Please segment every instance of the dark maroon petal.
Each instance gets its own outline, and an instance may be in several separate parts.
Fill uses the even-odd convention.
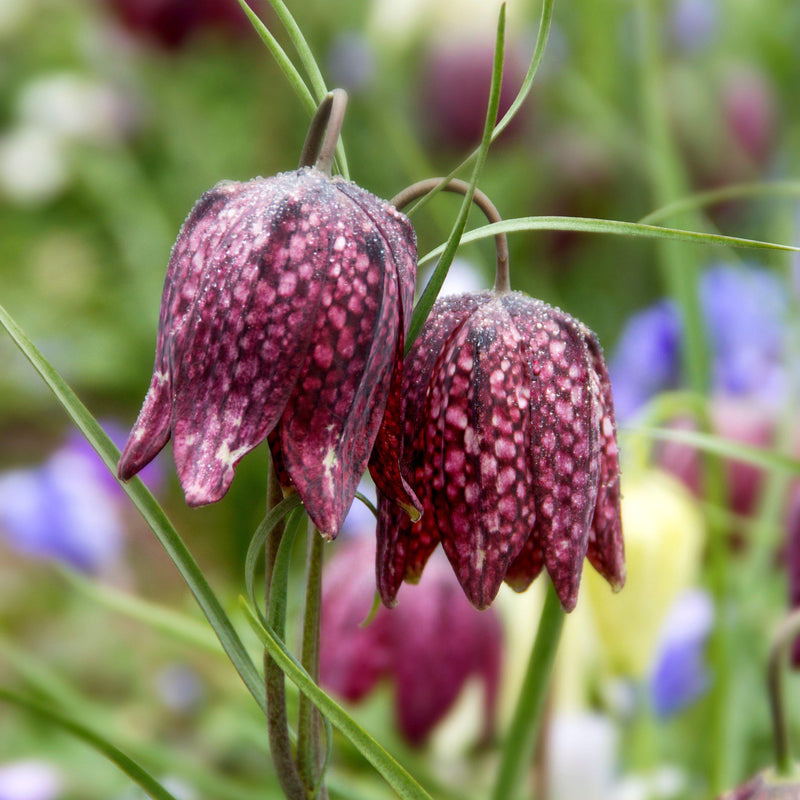
[[[525,379],[521,336],[499,299],[492,298],[479,307],[462,327],[456,338],[437,363],[431,385],[426,442],[427,455],[433,469],[431,491],[443,547],[469,600],[478,608],[485,608],[494,599],[511,561],[518,555],[530,533],[534,520],[532,477],[528,460],[530,445],[530,389]]]
[[[185,323],[187,330],[183,346],[174,345],[173,412],[174,458],[188,504],[197,505],[216,501],[226,492],[239,459],[266,437],[281,415],[303,365],[328,268],[329,254],[333,251],[337,208],[331,201],[332,191],[325,176],[310,169],[241,184],[207,232],[183,231],[192,246],[192,259],[204,265],[195,302]]]
[[[321,602],[320,639],[320,683],[326,688],[353,702],[362,699],[390,669],[392,661],[391,644],[388,628],[390,621],[387,615],[379,614],[366,625],[362,625],[368,617],[374,600],[375,585],[372,577],[373,549],[371,541],[357,539],[347,543],[325,567]]]
[[[790,609],[794,611],[800,608],[800,484],[796,484],[790,494],[786,518],[785,533],[785,553],[787,572],[787,580],[788,596]],[[793,643],[790,653],[792,666],[796,668],[800,667],[800,636]]]
[[[518,556],[511,562],[504,578],[505,583],[518,593],[526,590],[540,573],[545,563],[544,545],[538,536],[529,536]]]
[[[170,437],[171,407],[171,398],[169,374],[157,371],[154,374],[140,414],[129,436],[118,465],[118,475],[121,480],[129,480],[151,461],[165,445]]]
[[[598,399],[601,416],[599,427],[600,471],[598,492],[587,552],[587,557],[596,570],[609,582],[616,592],[624,586],[626,576],[620,505],[620,471],[611,386],[601,348],[594,334],[584,328],[585,338],[591,360],[591,381],[592,391]]]
[[[197,202],[184,223],[172,251],[162,296],[153,378],[142,409],[124,450],[118,468],[119,478],[127,480],[140,471],[166,445],[171,433],[172,373],[174,352],[182,350],[186,332],[186,320],[194,304],[205,267],[203,260],[204,253],[219,246],[220,231],[214,224],[219,212],[239,189],[240,184],[223,181],[204,194]]]
[[[399,301],[391,251],[387,243],[358,207],[342,194],[337,215],[340,234],[332,254],[337,263],[336,278],[325,287],[312,336],[313,345],[281,422],[281,447],[285,463],[312,519],[325,537],[334,538],[348,510],[374,444],[387,402],[399,331]]]
[[[405,590],[396,609],[383,615],[389,619],[392,657],[390,669],[397,681],[396,707],[401,730],[411,743],[420,745],[452,706],[469,678],[476,675],[483,682],[486,699],[486,728],[491,730],[501,663],[502,630],[497,615],[491,610],[480,612],[471,607],[461,591],[445,559],[439,554],[434,556],[419,586]]]
[[[428,483],[425,476],[424,419],[428,386],[434,366],[443,346],[480,302],[474,295],[441,298],[437,301],[428,320],[404,362],[401,398],[401,411],[403,430],[398,452],[401,467],[425,509],[421,519],[412,526],[407,514],[395,506],[383,493],[381,483],[385,478],[378,473],[392,469],[384,461],[384,450],[376,452],[371,470],[379,489],[379,519],[377,529],[378,545],[376,567],[378,588],[383,602],[388,606],[393,606],[400,585],[404,580],[417,581],[429,556],[440,540],[428,494]]]
[[[541,302],[515,293],[503,296],[503,303],[525,336],[526,363],[531,390],[531,463],[535,475],[536,521],[531,535],[544,549],[546,566],[564,608],[571,611],[575,606],[597,493],[599,463],[598,450],[599,425],[598,402],[591,389],[590,376],[591,365],[581,325],[564,313]]]
[[[387,404],[369,462],[370,472],[381,496],[389,499],[400,507],[414,522],[420,518],[423,508],[420,501],[402,473],[400,465],[400,458],[402,451],[402,388],[404,337],[399,336]]]

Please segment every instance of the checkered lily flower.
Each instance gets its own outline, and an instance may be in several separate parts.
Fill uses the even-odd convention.
[[[490,605],[503,581],[522,592],[546,566],[565,610],[574,609],[585,556],[616,590],[624,583],[625,573],[619,502],[619,466],[611,390],[601,350],[593,332],[564,312],[514,291],[449,296],[438,300],[405,361],[402,387],[404,429],[401,444],[401,464],[424,506],[423,518],[414,524],[386,495],[379,496],[377,575],[382,602],[393,605],[402,580],[417,581],[431,553],[440,541],[468,598],[478,609]]]
[[[142,409],[119,462],[119,477],[129,479],[153,458],[172,436],[175,463],[188,505],[197,506],[220,500],[230,486],[238,460],[268,436],[281,484],[296,489],[322,535],[333,539],[346,515],[389,406],[377,450],[384,465],[378,480],[382,490],[413,511],[416,501],[404,485],[390,450],[399,437],[400,361],[412,303],[416,269],[416,239],[409,221],[394,207],[357,186],[311,166],[265,179],[219,183],[200,198],[183,226],[171,254],[162,301],[153,378]]]

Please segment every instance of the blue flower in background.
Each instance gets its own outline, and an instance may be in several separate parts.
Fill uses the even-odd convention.
[[[670,14],[669,25],[671,37],[676,46],[686,51],[699,51],[709,46],[714,38],[718,30],[720,12],[717,0],[674,0]]]
[[[122,512],[124,493],[96,454],[81,435],[76,433],[40,467],[10,470],[0,474],[0,538],[16,551],[36,558],[57,560],[88,573],[100,572],[112,566],[120,557],[124,539]],[[113,423],[107,426],[111,438],[124,442],[126,433]],[[160,470],[158,466],[145,477],[154,488],[160,483]]]
[[[55,766],[45,761],[34,759],[27,759],[0,764],[0,800],[55,800],[62,795],[64,781],[60,772]]]
[[[714,611],[712,601],[706,592],[699,590],[690,590],[679,596],[668,613],[660,632],[657,653],[649,684],[651,701],[656,714],[661,717],[668,717],[682,710],[704,694],[709,684],[709,675],[705,655],[706,643],[713,627]]]
[[[712,361],[712,383],[714,391],[731,396],[745,397],[772,404],[783,395],[787,380],[784,358],[784,332],[788,311],[785,287],[775,275],[763,269],[719,264],[707,268],[700,281],[700,299],[705,320]],[[618,420],[626,420],[658,392],[678,388],[680,384],[681,323],[675,305],[669,301],[662,301],[630,317],[609,363]]]
[[[619,420],[628,418],[658,392],[678,386],[679,377],[680,324],[673,305],[666,300],[632,316],[623,330],[613,355],[609,362],[609,371],[613,390],[616,415]]]
[[[768,401],[780,396],[785,388],[784,339],[788,310],[785,286],[774,274],[754,267],[736,268],[726,265],[718,265],[707,270],[701,278],[701,298],[713,355],[714,387],[730,395],[756,397]]]

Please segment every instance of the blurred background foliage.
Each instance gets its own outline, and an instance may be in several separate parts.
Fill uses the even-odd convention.
[[[537,756],[539,786],[553,798],[707,797],[721,782],[738,782],[770,760],[769,723],[761,684],[769,631],[783,613],[787,591],[784,537],[791,482],[784,474],[723,471],[724,492],[709,499],[690,452],[655,450],[632,434],[644,406],[670,389],[701,389],[718,434],[786,453],[794,452],[798,365],[796,311],[799,262],[793,257],[578,234],[540,231],[511,239],[512,286],[568,310],[599,334],[626,405],[622,417],[630,577],[626,613],[590,584],[568,630],[546,737]],[[161,288],[172,241],[197,197],[216,182],[295,169],[308,117],[234,0],[0,0],[0,299],[88,406],[122,441],[138,410],[151,370]],[[85,587],[98,585],[197,615],[169,562],[124,498],[98,474],[47,391],[6,336],[0,339],[0,679],[44,697],[88,696],[75,702],[84,718],[135,743],[136,751],[185,798],[263,797],[273,783],[260,716],[213,650],[120,614]],[[683,195],[741,182],[792,179],[800,175],[800,4],[792,0],[573,0],[556,3],[550,41],[533,90],[514,123],[493,147],[479,184],[506,218],[545,214],[634,220]],[[343,86],[351,94],[343,136],[353,180],[384,198],[425,177],[447,174],[479,140],[488,89],[497,4],[483,0],[294,0],[289,4],[331,86]],[[0,798],[135,798],[125,779],[92,752],[31,715],[5,708],[0,716]],[[152,485],[221,595],[235,608],[247,542],[263,514],[266,453],[261,449],[243,461],[229,495],[212,509],[186,510],[169,459],[162,457]],[[470,761],[446,730],[413,752],[393,724],[386,680],[356,713],[431,784],[477,785],[493,763],[490,746]],[[722,202],[663,223],[784,243],[800,242],[798,204],[789,196]],[[515,96],[532,54],[541,8],[535,0],[509,0],[504,102]],[[506,677],[499,704],[502,720],[535,625],[536,600],[503,597]],[[441,195],[413,219],[423,254],[446,238],[460,201]],[[386,791],[337,739],[336,778],[353,796],[380,797]],[[490,242],[463,247],[453,277],[475,288],[491,285],[494,257]],[[688,621],[677,621],[679,657],[670,648],[668,617],[688,591]],[[705,324],[699,330],[685,323],[684,279]],[[253,7],[288,50],[288,40],[265,2]],[[701,385],[686,372],[694,352],[708,359]],[[776,381],[761,380],[767,364],[779,371]],[[21,780],[29,793],[11,794],[11,780]],[[90,574],[90,584],[74,584],[75,572]]]

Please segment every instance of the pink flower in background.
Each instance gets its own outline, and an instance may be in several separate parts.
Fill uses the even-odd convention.
[[[323,585],[321,630],[320,675],[322,685],[352,702],[361,701],[384,677],[394,681],[397,723],[405,738],[413,744],[421,744],[455,702],[468,679],[476,676],[484,685],[484,733],[488,737],[492,732],[501,662],[502,629],[499,618],[493,610],[478,612],[467,602],[444,557],[433,558],[420,585],[404,590],[395,609],[379,608],[374,618],[362,628],[373,602],[375,591],[374,566],[374,546],[365,536],[347,541],[326,567]]]

